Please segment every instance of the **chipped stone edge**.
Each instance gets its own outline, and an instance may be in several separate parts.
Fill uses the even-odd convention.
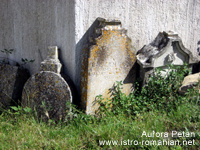
[[[166,48],[165,47],[170,46],[172,42],[178,42],[179,45],[182,50],[188,55],[189,55],[190,59],[189,60],[189,65],[191,65],[197,63],[198,63],[199,60],[193,56],[192,52],[190,51],[186,48],[185,47],[183,44],[181,39],[176,32],[170,31],[166,32],[165,31],[161,32],[164,34],[165,32],[167,35],[167,37],[169,40],[166,46],[160,50],[160,52],[159,52],[151,58],[151,63],[146,63],[141,61],[137,55],[137,62],[141,67],[146,68],[152,67],[153,69],[154,60],[166,52]]]

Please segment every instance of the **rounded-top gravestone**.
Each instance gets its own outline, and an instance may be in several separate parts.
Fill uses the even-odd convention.
[[[24,87],[24,89],[22,97],[22,104],[31,108],[36,110],[38,114],[38,116],[42,116],[44,120],[45,119],[52,119],[59,120],[66,116],[65,115],[65,114],[68,108],[67,103],[70,102],[70,104],[72,99],[71,94],[71,92],[69,87],[65,80],[58,74],[53,72],[47,71],[41,71],[41,72],[34,75],[28,80]]]
[[[70,112],[70,103],[72,103],[72,95],[71,90],[68,84],[60,74],[60,71],[61,65],[57,57],[53,58],[51,58],[47,57],[47,60],[43,61],[41,64],[40,72],[32,76],[26,83],[24,87],[22,98],[22,103],[23,107],[29,106],[33,110],[37,112],[38,117],[42,119],[43,120],[54,119],[52,120],[58,121],[65,118],[66,115],[69,110]],[[49,47],[50,55],[54,51],[57,56],[57,47]],[[44,70],[41,68],[45,68]]]

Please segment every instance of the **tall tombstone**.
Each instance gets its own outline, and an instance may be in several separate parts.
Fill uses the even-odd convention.
[[[58,59],[58,50],[56,46],[50,46],[52,47],[48,47],[48,50],[47,59],[42,62],[41,61],[40,72],[32,76],[26,83],[24,87],[22,98],[22,103],[23,107],[27,106],[37,111],[38,115],[38,116],[42,118],[42,120],[53,119],[57,121],[62,119],[66,116],[66,112],[70,110],[69,106],[70,105],[66,103],[72,103],[72,94],[70,88],[68,84],[60,74],[61,66],[62,66],[59,60]]]
[[[126,35],[127,31],[121,26],[121,22],[117,20],[107,20],[102,18],[98,18],[98,24],[92,37],[88,37],[90,42],[83,50],[82,60],[81,79],[81,103],[82,107],[86,110],[86,114],[91,114],[91,115],[95,114],[99,107],[96,96],[101,94],[104,99],[111,98],[111,93],[110,89],[115,85],[116,81],[122,81],[123,85],[123,93],[128,94],[133,90],[133,86],[135,78],[136,70],[135,66],[136,58],[136,52],[131,45],[131,39]]]

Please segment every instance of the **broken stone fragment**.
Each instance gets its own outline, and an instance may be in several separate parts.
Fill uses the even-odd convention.
[[[179,89],[179,93],[183,95],[189,90],[187,89],[193,89],[191,88],[196,87],[200,80],[200,73],[195,73],[197,74],[192,74],[185,77],[182,83],[182,85]]]
[[[183,44],[181,39],[176,32],[170,31],[166,32],[160,32],[154,40],[149,44],[148,45],[144,45],[142,49],[137,52],[137,62],[140,66],[140,78],[141,78],[143,82],[143,86],[148,83],[148,78],[151,76],[155,69],[155,68],[159,68],[163,71],[161,71],[161,75],[164,76],[169,72],[168,67],[168,65],[172,64],[175,66],[181,66],[185,64],[183,63],[188,63],[189,68],[192,68],[192,65],[198,62],[198,61],[193,55],[190,50],[186,49]]]
[[[142,49],[140,49],[137,53],[137,59],[139,63],[140,64],[144,67],[154,67],[154,60],[159,57],[165,55],[165,53],[172,55],[172,54],[169,53],[175,53],[171,56],[176,58],[171,59],[167,59],[175,64],[179,63],[180,62],[174,61],[179,59],[176,59],[182,56],[180,56],[174,57],[174,54],[180,53],[184,53],[182,54],[183,56],[181,57],[188,57],[188,59],[184,58],[186,63],[191,64],[196,63],[197,61],[189,50],[184,47],[181,39],[176,32],[170,31],[167,32],[163,31],[164,32],[160,32],[157,36],[150,44],[146,45],[144,45]],[[161,65],[166,65],[166,63],[164,64],[162,63]],[[179,65],[181,64],[177,64]]]

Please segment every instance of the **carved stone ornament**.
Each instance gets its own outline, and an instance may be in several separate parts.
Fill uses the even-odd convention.
[[[137,61],[140,66],[140,77],[143,81],[143,86],[147,81],[146,76],[145,74],[150,71],[148,70],[153,70],[156,68],[161,68],[161,70],[166,70],[164,71],[162,73],[163,77],[167,71],[167,66],[168,64],[172,64],[176,66],[180,66],[184,64],[185,63],[189,64],[189,68],[193,64],[198,62],[198,61],[189,50],[185,48],[183,44],[181,39],[176,32],[170,31],[168,32],[160,32],[154,40],[154,41],[147,45],[144,45],[142,49],[137,52]]]
[[[175,59],[175,55],[177,54],[173,53],[171,53],[166,56],[166,61],[169,62],[173,62]]]

